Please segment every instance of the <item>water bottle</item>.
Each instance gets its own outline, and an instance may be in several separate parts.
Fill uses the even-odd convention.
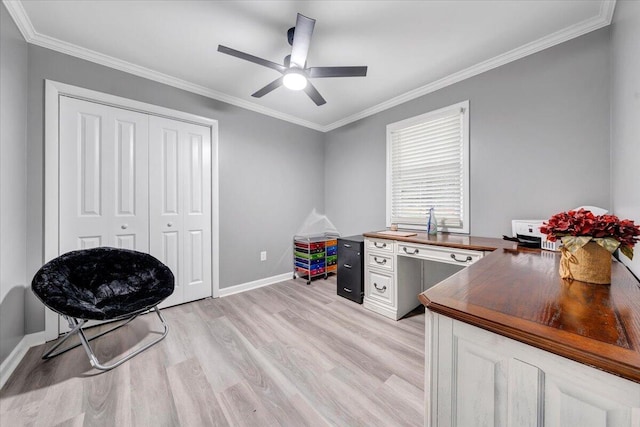
[[[430,235],[436,235],[437,233],[437,221],[434,213],[434,209],[432,206],[429,211],[428,221],[427,226],[427,233]]]

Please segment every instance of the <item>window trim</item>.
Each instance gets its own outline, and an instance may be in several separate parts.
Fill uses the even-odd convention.
[[[391,172],[391,146],[392,142],[391,133],[394,131],[422,123],[428,120],[447,113],[454,110],[463,110],[462,126],[463,136],[462,140],[463,148],[462,184],[463,200],[463,224],[462,228],[449,229],[439,227],[438,231],[450,233],[465,234],[470,234],[470,148],[469,125],[469,100],[461,102],[387,125],[386,130],[386,226],[391,227],[391,195],[392,191]],[[417,230],[417,224],[397,224],[399,229]]]

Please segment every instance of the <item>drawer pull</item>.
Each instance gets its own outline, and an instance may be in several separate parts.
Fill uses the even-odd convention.
[[[352,290],[345,287],[346,288],[343,288],[344,291],[350,293],[352,292]]]
[[[374,261],[379,264],[383,265],[386,264],[387,260],[388,259],[383,258],[381,261],[377,258],[379,257],[374,256]]]
[[[413,252],[409,252],[407,249],[407,247],[403,247],[403,251],[407,254],[415,255],[419,253],[419,251],[418,249],[414,249]]]
[[[472,257],[471,256],[467,256],[465,260],[457,259],[455,254],[451,253],[450,256],[451,258],[457,262],[463,262],[461,263],[468,262],[472,261]]]
[[[383,243],[379,245],[378,242],[374,242],[374,246],[377,248],[386,248],[387,244],[385,243]]]
[[[347,243],[343,244],[343,246],[347,248],[349,248],[353,247],[349,244],[345,244]]]
[[[376,290],[382,293],[384,293],[385,292],[387,288],[386,285],[383,285],[380,289],[377,284],[377,283],[373,282],[375,283],[373,284]]]
[[[352,265],[348,264],[347,265],[345,262],[344,267],[350,269],[352,268]]]

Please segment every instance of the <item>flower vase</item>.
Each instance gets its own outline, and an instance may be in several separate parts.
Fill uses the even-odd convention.
[[[560,276],[564,279],[576,280],[598,284],[611,284],[611,268],[612,262],[611,257],[611,253],[596,242],[591,241],[577,250],[573,253],[564,247],[561,248],[562,254],[559,270]]]

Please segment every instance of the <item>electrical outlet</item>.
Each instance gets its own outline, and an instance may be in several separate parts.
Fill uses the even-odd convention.
[[[260,256],[260,260],[262,261],[266,261],[267,259],[267,252],[265,251],[261,251]]]

